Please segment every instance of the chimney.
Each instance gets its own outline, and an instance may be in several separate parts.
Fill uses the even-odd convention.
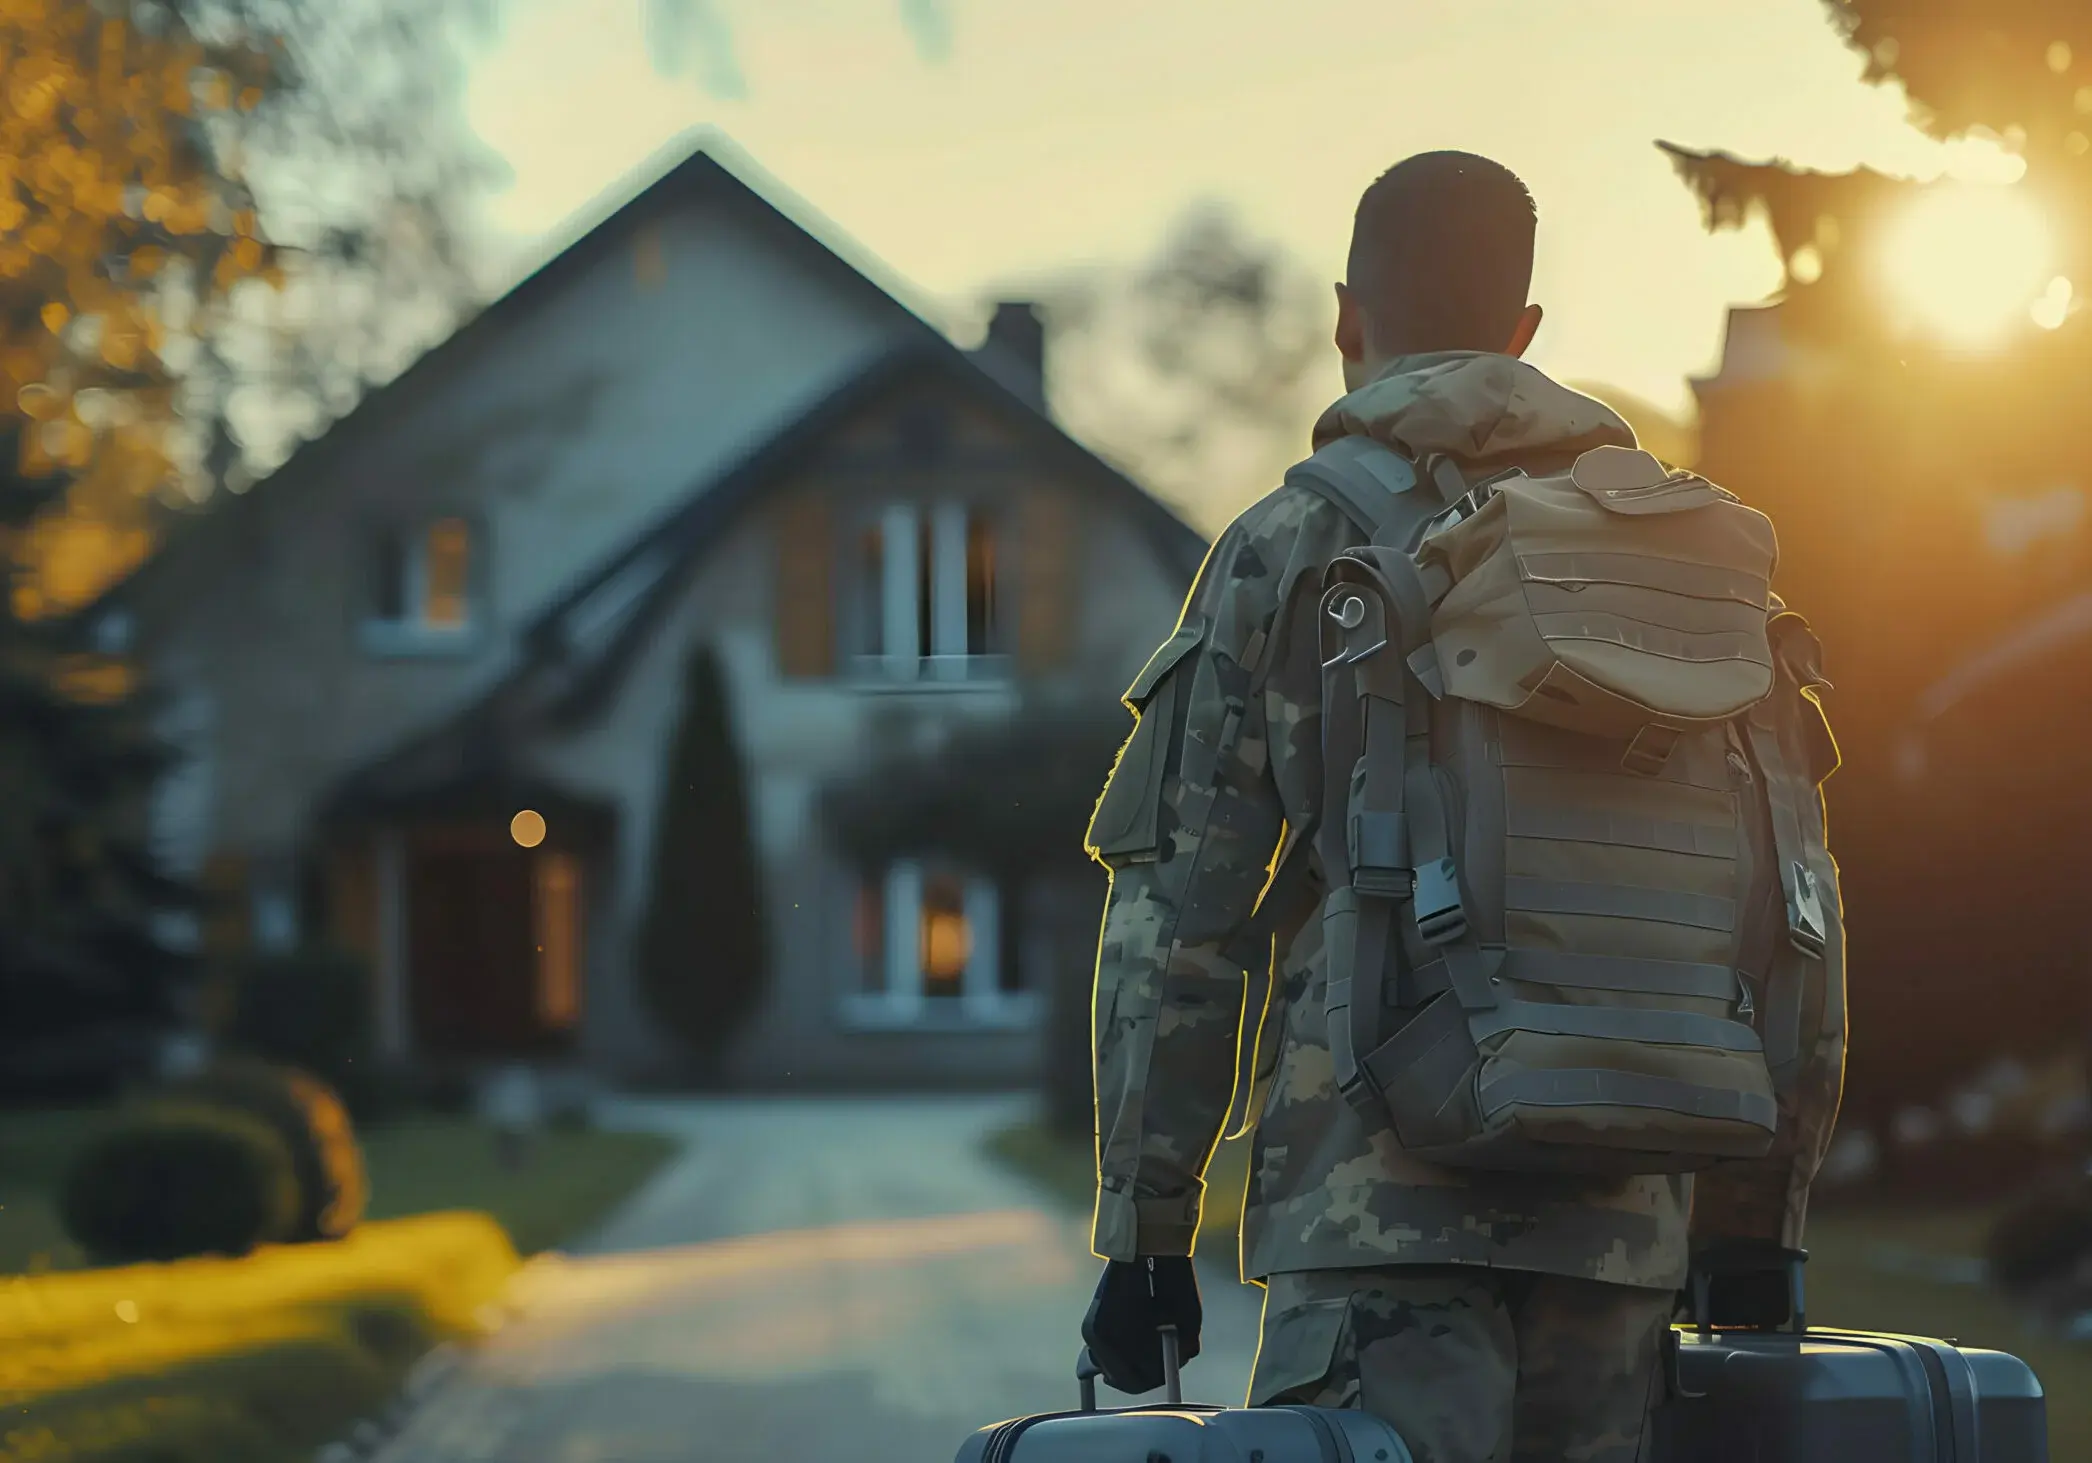
[[[1031,302],[1007,301],[997,303],[982,346],[973,354],[980,365],[1034,405],[1044,410],[1044,363],[1045,329],[1035,306]]]

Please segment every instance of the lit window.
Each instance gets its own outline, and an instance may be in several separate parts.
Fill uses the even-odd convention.
[[[857,887],[850,913],[858,976],[842,994],[846,1015],[857,1024],[885,1027],[910,1025],[1011,1027],[1031,1024],[1039,1015],[1036,994],[1021,988],[1014,956],[1003,937],[998,886],[993,880],[901,859]]]
[[[969,655],[982,656],[996,653],[1000,649],[996,637],[997,623],[995,542],[990,524],[983,517],[971,516],[967,525],[966,598],[966,651]]]
[[[421,622],[432,628],[454,629],[463,626],[467,619],[470,537],[468,525],[460,518],[446,518],[430,526],[425,537]]]
[[[466,519],[454,516],[437,519],[417,531],[392,531],[378,536],[372,593],[372,620],[380,625],[439,634],[460,632],[471,623],[475,549],[471,525]]]
[[[573,856],[555,852],[539,854],[533,861],[533,908],[536,942],[536,1013],[542,1025],[553,1030],[567,1030],[576,1024],[580,1016],[582,964],[579,867]]]
[[[959,880],[948,875],[925,879],[921,899],[920,963],[922,991],[927,998],[950,999],[961,996],[973,942],[965,906],[965,889]]]

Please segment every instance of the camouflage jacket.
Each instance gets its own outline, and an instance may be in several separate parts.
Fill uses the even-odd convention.
[[[1306,488],[1283,487],[1242,514],[1216,541],[1189,596],[1178,628],[1126,695],[1138,721],[1098,805],[1089,847],[1113,874],[1098,956],[1094,1016],[1099,1186],[1092,1246],[1104,1258],[1189,1253],[1199,1221],[1205,1169],[1237,1097],[1238,1042],[1260,1025],[1245,992],[1261,988],[1227,952],[1265,888],[1287,830],[1308,824],[1320,795],[1320,698],[1311,624],[1288,609],[1303,583],[1311,605],[1328,560],[1363,537],[1330,503]],[[1474,1264],[1667,1288],[1683,1284],[1690,1180],[1668,1176],[1602,1181],[1452,1171],[1406,1156],[1387,1133],[1369,1133],[1336,1092],[1324,1025],[1320,914],[1278,933],[1265,1043],[1276,1063],[1256,1084],[1252,1167],[1241,1233],[1243,1275],[1392,1264]],[[1634,440],[1617,414],[1508,356],[1452,353],[1401,359],[1328,410],[1316,427],[1316,445],[1342,434],[1370,434],[1412,453],[1439,451],[1504,460]]]

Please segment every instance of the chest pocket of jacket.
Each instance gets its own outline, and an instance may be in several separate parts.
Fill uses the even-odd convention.
[[[1190,686],[1189,675],[1177,673],[1205,637],[1204,621],[1187,621],[1159,648],[1125,692],[1122,700],[1136,714],[1136,727],[1121,752],[1094,813],[1086,841],[1088,849],[1109,867],[1153,860],[1159,851],[1161,799]]]

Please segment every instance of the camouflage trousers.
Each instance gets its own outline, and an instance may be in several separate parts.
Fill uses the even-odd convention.
[[[1364,1408],[1396,1426],[1419,1463],[1632,1463],[1646,1455],[1649,1414],[1661,1394],[1661,1339],[1677,1299],[1673,1292],[1568,1277],[1467,1267],[1406,1266],[1279,1273],[1270,1277],[1250,1401]]]

